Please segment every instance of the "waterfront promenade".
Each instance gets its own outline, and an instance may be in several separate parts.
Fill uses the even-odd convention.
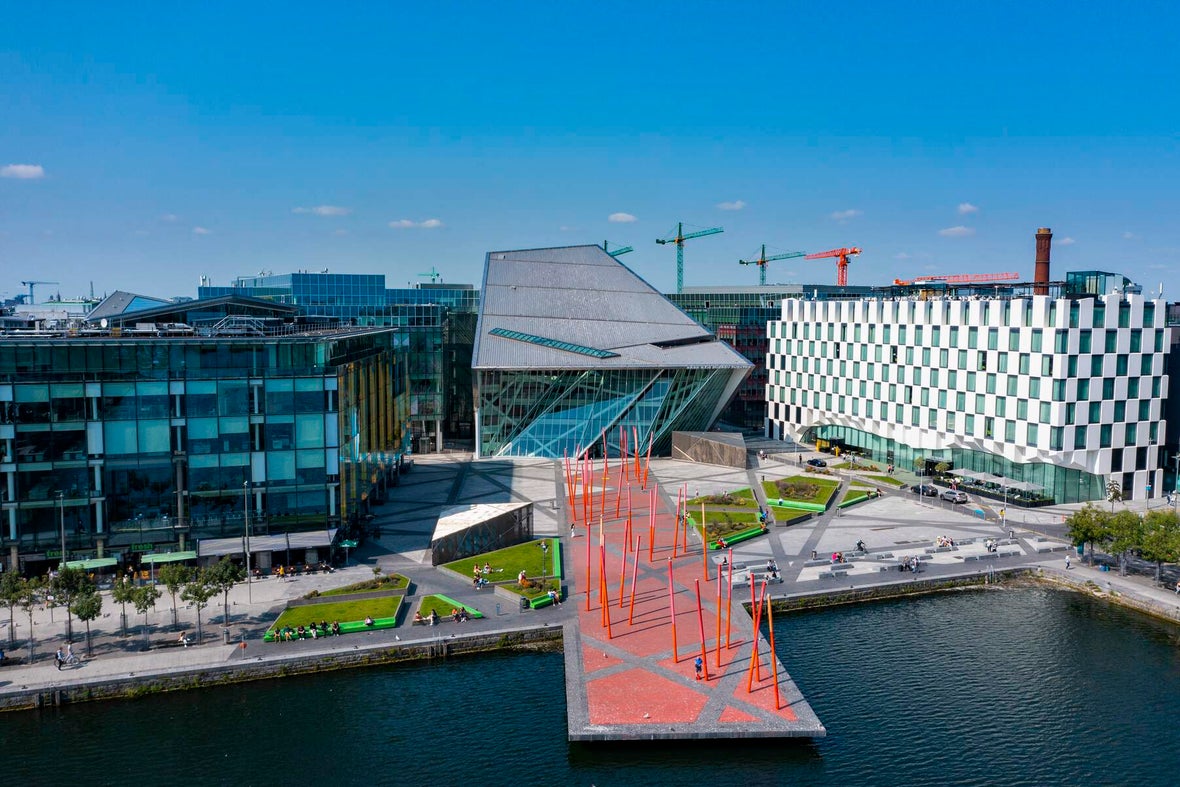
[[[668,632],[626,636],[626,612],[618,606],[618,554],[610,559],[612,626],[621,637],[603,636],[600,609],[586,611],[585,538],[584,522],[571,544],[562,502],[565,494],[560,463],[538,460],[469,462],[463,454],[422,457],[378,512],[381,535],[351,557],[351,565],[335,572],[282,581],[270,578],[231,590],[230,645],[223,644],[220,597],[204,610],[206,644],[187,648],[172,645],[171,602],[166,593],[148,615],[149,641],[161,646],[144,652],[143,617],[129,614],[130,637],[119,637],[119,606],[104,598],[103,617],[93,623],[95,657],[58,672],[51,655],[64,639],[62,611],[35,611],[36,662],[0,667],[0,703],[63,691],[80,696],[87,686],[244,668],[247,664],[272,665],[457,640],[472,635],[497,637],[514,632],[561,628],[565,636],[571,738],[592,739],[614,726],[620,737],[655,737],[657,713],[684,714],[685,702],[697,710],[689,726],[677,726],[678,737],[715,736],[718,729],[739,730],[747,723],[733,708],[752,704],[739,693],[753,627],[737,604],[749,599],[735,588],[731,648],[723,647],[721,679],[710,659],[710,681],[695,682],[692,666],[700,646],[694,587],[702,572],[699,543],[673,567],[677,586],[678,650],[673,659]],[[832,511],[735,547],[734,562],[754,567],[776,560],[784,581],[769,588],[774,600],[788,600],[855,591],[895,588],[916,582],[986,575],[993,570],[1042,567],[1047,575],[1066,578],[1086,592],[1142,601],[1163,617],[1180,617],[1180,597],[1145,578],[1089,569],[1075,555],[1067,572],[1061,518],[1069,509],[1011,513],[1005,526],[991,508],[932,503],[904,491],[887,491],[884,497],[837,513]],[[476,591],[432,568],[425,557],[437,512],[450,504],[532,500],[537,535],[561,537],[570,596],[564,605],[523,613],[487,591]],[[368,579],[374,567],[408,575],[414,584],[401,617],[409,618],[420,597],[438,591],[483,611],[486,619],[431,628],[403,625],[391,630],[277,645],[262,643],[261,636],[290,598]],[[666,460],[651,461],[651,481],[660,488],[664,516],[669,516],[677,489],[687,486],[690,497],[757,485],[757,480],[797,474],[792,461],[753,460],[751,469],[731,469]],[[850,550],[861,539],[873,554],[928,556],[919,574],[866,570],[867,562],[857,559],[845,576],[824,576],[824,565],[808,565],[811,555]],[[666,586],[666,557],[660,577],[658,563],[641,561],[635,619],[653,625]],[[940,535],[956,540],[1005,539],[1014,530],[1013,548],[1003,556],[987,552],[978,541],[951,551],[926,553]],[[701,583],[707,654],[715,660],[716,617],[706,611],[715,608],[716,572],[712,583]],[[741,711],[772,734],[775,725],[790,726],[789,715],[755,704]],[[636,692],[636,670],[648,669],[674,692]],[[782,686],[797,709],[808,687],[794,687],[787,678]],[[194,612],[181,604],[180,621],[190,635],[196,632]],[[23,641],[28,619],[16,610],[16,637]],[[84,653],[83,626],[75,621],[75,652]],[[790,616],[776,617],[776,629],[789,636]],[[0,642],[8,643],[7,615],[0,626]],[[4,646],[8,655],[25,659],[26,652]],[[593,716],[613,703],[612,716]],[[594,696],[607,702],[595,711]],[[581,661],[579,677],[570,659]]]

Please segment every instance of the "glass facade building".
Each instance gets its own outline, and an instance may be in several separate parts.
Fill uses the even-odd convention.
[[[248,508],[254,534],[323,528],[356,521],[396,472],[407,437],[406,367],[395,346],[393,329],[369,329],[272,337],[116,335],[117,329],[106,334],[0,335],[0,538],[10,562],[33,574],[58,565],[63,540],[70,560],[185,547],[187,540],[241,534]]]
[[[630,451],[646,451],[649,443],[657,456],[670,452],[672,431],[703,431],[711,425],[753,366],[598,246],[495,252],[488,255],[475,351],[477,451],[480,456],[526,456],[559,457],[587,451],[599,454],[604,439],[612,453],[619,451],[621,431],[625,432]]]

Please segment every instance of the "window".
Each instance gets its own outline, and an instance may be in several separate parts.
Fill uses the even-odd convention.
[[[1043,333],[1042,329],[1033,329],[1031,335],[1031,352],[1042,352]]]
[[[1028,420],[1028,400],[1024,399],[1017,399],[1017,410],[1016,417],[1020,420]]]
[[[1018,393],[1018,377],[1014,376],[1009,376],[1007,379],[1007,394],[1011,396],[1016,396]]]
[[[976,394],[975,399],[975,414],[983,414],[985,410],[985,405],[986,397],[982,394]]]
[[[952,389],[958,387],[957,376],[957,371],[949,369],[947,379],[948,388]]]
[[[1052,384],[1053,389],[1052,394],[1053,401],[1060,402],[1064,402],[1066,394],[1066,380],[1054,380]]]
[[[1136,444],[1137,440],[1137,424],[1131,423],[1125,425],[1125,445],[1132,446]]]
[[[958,350],[958,358],[957,369],[964,369],[968,368],[967,355],[967,350]]]
[[[1101,448],[1107,448],[1111,447],[1112,439],[1112,426],[1109,424],[1100,425],[1100,437],[1099,442]]]
[[[1142,331],[1139,329],[1132,329],[1130,332],[1130,339],[1129,352],[1141,352],[1142,340]]]
[[[1088,417],[1089,423],[1101,423],[1101,402],[1091,402],[1089,405],[1089,412]]]
[[[1126,402],[1123,400],[1119,400],[1114,403],[1114,421],[1118,422],[1122,422],[1126,421]]]
[[[1140,400],[1138,407],[1138,420],[1142,421],[1146,421],[1150,420],[1150,411],[1151,403],[1147,400]]]
[[[1042,356],[1042,368],[1041,372],[1043,377],[1052,377],[1054,365],[1054,356],[1050,355]]]
[[[1102,328],[1105,324],[1105,304],[1104,304],[1095,300],[1092,317],[1092,328]]]
[[[1090,330],[1086,329],[1082,329],[1079,333],[1079,353],[1091,353],[1092,337]]]
[[[1117,344],[1118,334],[1114,331],[1107,331],[1105,335],[1105,351],[1108,353],[1113,353],[1117,351]]]
[[[941,326],[932,326],[932,339],[931,343],[934,345],[938,345],[941,340]]]
[[[1008,361],[1009,357],[1005,352],[998,355],[997,371],[1003,373],[1008,373]]]
[[[968,349],[978,349],[978,328],[973,326],[968,328]]]
[[[1078,376],[1078,357],[1070,355],[1067,360],[1067,376],[1073,378]]]
[[[939,354],[939,366],[943,368],[947,368],[949,361],[949,351],[946,349],[940,349]]]
[[[970,392],[975,392],[976,388],[976,380],[977,376],[975,372],[968,372],[966,376],[967,383],[966,384],[967,390]]]
[[[1013,421],[1007,421],[1005,424],[1005,440],[1009,442],[1015,442],[1016,428],[1016,423]]]
[[[985,437],[989,438],[993,437],[994,427],[994,418],[990,417],[985,417],[984,421]]]
[[[1100,355],[1094,355],[1090,357],[1091,362],[1090,377],[1103,377],[1103,362],[1104,356]]]
[[[1048,424],[1051,420],[1051,406],[1047,401],[1040,404],[1039,420],[1041,423]]]
[[[945,409],[947,406],[947,390],[938,390],[938,398],[937,396],[938,407],[941,409]]]
[[[1074,445],[1075,449],[1085,449],[1087,446],[1087,429],[1084,427],[1075,427],[1074,432]]]
[[[957,347],[959,343],[959,328],[956,326],[952,326],[949,330],[950,345]]]
[[[1027,424],[1027,445],[1034,445],[1037,443],[1038,433],[1038,426],[1034,423]]]
[[[1076,415],[1076,404],[1071,402],[1071,403],[1066,404],[1065,413],[1065,423],[1072,424],[1076,423],[1075,413]]]
[[[1121,354],[1116,357],[1116,374],[1119,376],[1126,376],[1128,372],[1128,355],[1124,354]]]
[[[1120,328],[1130,328],[1130,317],[1131,311],[1130,304],[1124,300],[1119,303],[1118,316],[1118,324]]]
[[[1089,399],[1090,379],[1079,379],[1077,383],[1077,399],[1080,401],[1084,401]]]
[[[1146,376],[1152,374],[1152,355],[1143,355],[1141,361],[1141,367],[1140,374]],[[1154,395],[1158,395],[1158,393]]]
[[[1154,326],[1154,303],[1146,300],[1143,305],[1143,328],[1150,328]]]
[[[988,328],[988,350],[998,350],[998,328]]]
[[[996,400],[996,415],[1000,417],[1006,417],[1006,398],[1001,397]]]
[[[1114,378],[1107,378],[1103,380],[1103,398],[1109,400],[1114,398]]]
[[[1052,427],[1050,430],[1050,450],[1057,451],[1063,450],[1063,433],[1064,431],[1062,427]]]
[[[1019,342],[1020,337],[1018,330],[1009,330],[1009,340],[1008,349],[1011,351],[1017,351],[1020,349]]]
[[[1136,377],[1128,378],[1128,399],[1137,399],[1139,395],[1140,378]]]
[[[973,436],[975,428],[975,422],[974,415],[969,414],[965,416],[964,434]]]
[[[951,432],[955,431],[956,423],[956,414],[953,412],[948,412],[946,416],[946,431]]]
[[[961,411],[966,411],[966,394],[963,392],[957,392],[956,395],[956,410]]]
[[[997,374],[988,374],[986,377],[986,393],[991,394],[996,394],[996,388]]]
[[[1068,333],[1065,331],[1057,331],[1055,334],[1055,352],[1061,354],[1067,353],[1068,348]]]
[[[1037,377],[1033,377],[1029,379],[1029,394],[1030,398],[1039,399],[1040,397],[1041,378]]]
[[[1079,303],[1075,301],[1070,302],[1069,315],[1069,328],[1079,328]]]
[[[923,326],[919,325],[914,327],[914,344],[919,346],[923,344]]]

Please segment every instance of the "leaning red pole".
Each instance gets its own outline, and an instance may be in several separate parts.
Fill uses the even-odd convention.
[[[633,557],[633,567],[628,620],[628,624],[632,626],[635,602],[635,598],[637,578],[637,567],[642,539],[642,535],[638,535],[636,545]]]
[[[726,624],[726,648],[731,647],[731,621],[732,617],[733,573],[733,563],[732,548],[728,550],[728,572],[727,595]]]
[[[699,632],[700,637],[701,657],[702,664],[704,671],[704,680],[709,681],[707,652],[703,622],[703,613],[701,599],[700,584],[700,580],[694,580],[696,592]]]
[[[773,671],[774,683],[775,708],[776,712],[780,706],[779,679],[777,665],[773,619],[773,605],[772,601],[767,604],[767,612],[771,653],[771,666]]]
[[[669,609],[671,626],[672,648],[674,663],[678,663],[678,653],[676,629],[676,618],[673,579],[673,569],[671,559],[668,559],[668,579],[669,601]]]
[[[717,591],[716,604],[715,608],[716,614],[716,638],[715,642],[716,666],[719,673],[721,668],[720,664],[721,654],[721,630],[722,614],[721,610],[722,592],[722,572],[718,569]]]

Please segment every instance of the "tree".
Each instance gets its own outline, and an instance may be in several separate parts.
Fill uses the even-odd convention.
[[[1108,501],[1111,503],[1111,510],[1113,513],[1115,502],[1121,502],[1124,498],[1123,492],[1119,483],[1114,480],[1110,480],[1107,485],[1106,489]]]
[[[15,609],[20,603],[22,591],[22,578],[18,572],[11,570],[0,574],[0,602],[9,609],[9,619],[10,645],[15,645],[15,638],[14,617]]]
[[[940,475],[945,475],[949,471],[951,466],[947,461],[941,461],[936,464],[935,469],[936,473]]]
[[[181,599],[193,604],[197,615],[198,645],[203,641],[202,619],[201,612],[208,604],[211,598],[218,592],[219,588],[211,581],[208,567],[196,571],[181,592]]]
[[[172,605],[172,623],[175,628],[178,624],[177,595],[186,583],[190,580],[192,571],[189,567],[176,563],[169,563],[160,568],[158,575],[159,580],[163,583],[171,597]]]
[[[220,561],[208,568],[208,577],[210,582],[217,590],[223,594],[223,602],[224,610],[223,625],[228,626],[230,620],[229,611],[228,594],[236,584],[245,578],[245,570],[227,557],[223,557]]]
[[[127,636],[127,617],[126,604],[133,602],[134,594],[136,587],[132,577],[128,575],[115,578],[112,591],[112,600],[121,604],[121,624],[122,636]]]
[[[43,582],[40,578],[22,579],[22,584],[19,604],[27,614],[29,627],[28,632],[29,664],[33,663],[35,657],[34,644],[33,614],[37,604],[41,598],[41,593],[44,587]]]
[[[1110,538],[1110,548],[1119,558],[1120,575],[1126,576],[1127,571],[1127,558],[1130,551],[1139,548],[1143,540],[1144,527],[1142,518],[1136,513],[1125,509],[1112,515],[1109,520]]]
[[[1094,562],[1094,544],[1106,541],[1109,537],[1109,529],[1108,522],[1111,515],[1088,502],[1085,506],[1067,517],[1068,533],[1074,546],[1089,545],[1088,562],[1092,567]]]
[[[101,612],[102,604],[102,598],[95,588],[91,588],[91,590],[76,596],[71,605],[71,610],[86,626],[86,647],[87,657],[91,655],[92,647],[90,623],[97,618]]]
[[[1144,517],[1144,528],[1140,549],[1144,559],[1154,562],[1156,566],[1155,579],[1157,585],[1161,580],[1161,572],[1162,564],[1180,562],[1180,517],[1175,510],[1153,510]]]
[[[144,631],[145,643],[148,639],[148,626],[147,613],[154,606],[156,601],[161,595],[160,591],[154,586],[150,585],[143,585],[145,586],[136,587],[132,595],[131,601],[137,613],[144,615]]]
[[[920,456],[916,456],[913,460],[914,471],[920,475],[925,475],[926,461],[924,457]]]
[[[94,584],[84,571],[63,565],[50,580],[49,589],[54,596],[55,604],[65,607],[67,614],[66,642],[72,641],[72,616],[71,608],[73,600],[76,596],[93,591]]]

